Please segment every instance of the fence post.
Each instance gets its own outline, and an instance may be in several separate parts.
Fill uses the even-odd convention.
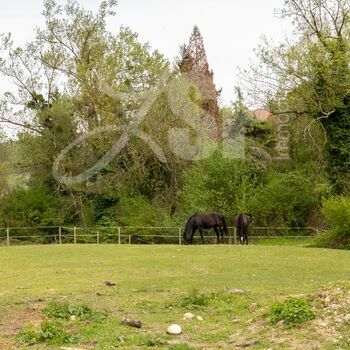
[[[179,240],[179,245],[183,244],[182,243],[182,238],[181,231],[182,231],[180,227],[178,228]]]
[[[96,235],[97,243],[98,245],[100,243],[100,239],[99,232],[98,230]]]
[[[130,246],[131,243],[131,236],[129,233],[128,238],[128,242]]]
[[[62,228],[63,227],[59,226],[59,244],[62,244]]]
[[[237,231],[235,226],[234,231],[234,243],[236,246],[237,242]]]
[[[7,241],[7,246],[10,246],[10,228],[8,228],[6,229]]]
[[[120,246],[121,242],[121,229],[122,228],[118,227],[118,243]]]
[[[232,245],[232,236],[230,232],[229,235],[229,245]]]
[[[76,232],[77,234],[77,229],[75,225],[73,228],[73,232],[74,244],[76,244],[77,236]]]

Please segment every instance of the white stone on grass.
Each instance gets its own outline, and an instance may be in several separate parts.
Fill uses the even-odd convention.
[[[174,324],[170,325],[167,329],[167,333],[173,335],[177,335],[181,334],[182,330],[180,326],[176,324]]]
[[[194,318],[194,315],[192,313],[188,312],[184,314],[183,319],[184,320],[189,320]]]

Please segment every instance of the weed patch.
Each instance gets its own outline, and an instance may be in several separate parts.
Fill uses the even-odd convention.
[[[179,302],[178,303],[181,307],[189,309],[199,309],[205,307],[209,305],[211,300],[211,294],[208,294],[200,292],[196,289],[194,289],[188,294],[184,295],[179,298]]]
[[[269,314],[271,324],[275,324],[281,321],[289,328],[299,327],[308,321],[315,318],[315,314],[311,310],[309,303],[303,298],[299,298],[289,297],[286,301],[280,302],[275,303],[271,306]]]
[[[56,319],[69,320],[73,316],[80,320],[91,320],[98,321],[106,318],[106,315],[100,312],[95,311],[86,304],[71,304],[67,302],[51,301],[46,307],[43,311],[44,314],[50,318]]]
[[[156,347],[164,345],[164,341],[158,338],[146,338],[148,339],[143,339],[139,341],[138,345],[143,346],[152,347]]]
[[[30,328],[25,329],[17,335],[17,340],[28,345],[32,345],[40,343],[45,343],[49,345],[62,345],[75,343],[77,340],[77,336],[68,332],[64,324],[60,322],[54,321],[46,321],[41,323],[40,331],[35,331],[34,329]]]
[[[216,309],[226,309],[230,310],[234,307],[237,308],[237,306],[245,308],[248,308],[248,300],[247,295],[240,295],[234,294],[224,290],[220,290],[212,292],[206,293],[194,289],[191,292],[180,297],[179,298],[176,306],[188,309],[202,309],[206,307],[212,307]]]

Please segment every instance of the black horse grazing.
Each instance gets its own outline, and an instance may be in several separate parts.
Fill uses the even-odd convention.
[[[234,220],[237,231],[240,239],[240,243],[242,244],[246,243],[247,246],[248,244],[248,227],[251,222],[252,222],[251,216],[245,213],[240,213],[242,214],[237,215]]]
[[[190,217],[187,222],[185,227],[184,234],[184,239],[187,244],[192,244],[193,237],[197,229],[199,230],[202,242],[204,245],[203,229],[213,228],[217,236],[217,244],[220,240],[220,232],[221,234],[221,239],[223,243],[223,239],[224,233],[227,234],[227,228],[226,221],[223,215],[215,212],[210,212],[212,213],[207,213],[203,214],[197,213]]]

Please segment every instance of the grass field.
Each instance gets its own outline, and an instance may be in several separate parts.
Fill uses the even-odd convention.
[[[63,348],[96,349],[169,349],[173,350],[204,349],[311,349],[350,349],[350,283],[350,252],[302,247],[253,245],[249,246],[188,246],[156,245],[150,246],[80,245],[0,247],[0,349],[59,349]],[[298,295],[308,300],[316,316],[314,320],[297,329],[289,329],[282,323],[273,326],[269,322],[268,313],[271,303],[291,295]],[[73,305],[83,303],[95,310],[104,313],[105,317],[51,320],[42,310],[53,300]],[[51,322],[55,330],[44,333],[40,340],[29,342],[18,337],[18,333],[38,334],[43,321]],[[143,326],[139,329],[130,327],[121,323],[121,317],[142,320]],[[184,332],[178,336],[166,335],[166,328],[173,323],[180,324]],[[182,320],[183,314],[189,311],[205,320]],[[74,335],[66,341],[52,336],[56,331]],[[117,286],[106,286],[104,281],[113,281]]]

